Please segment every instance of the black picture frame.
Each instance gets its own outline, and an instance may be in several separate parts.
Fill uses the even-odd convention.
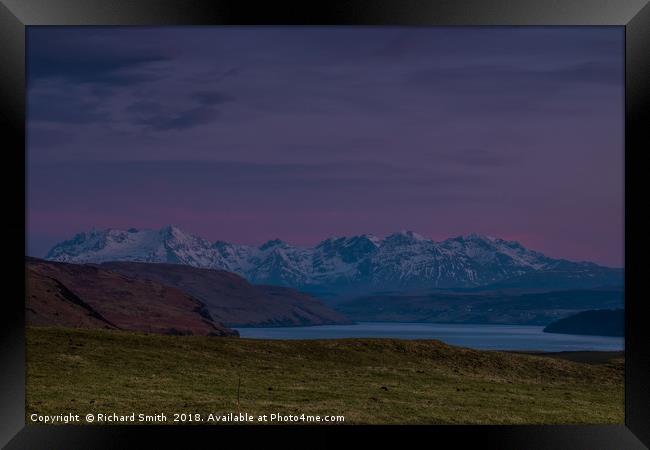
[[[7,263],[3,285],[12,287],[12,295],[3,295],[0,358],[1,397],[0,406],[0,443],[10,448],[126,448],[132,446],[188,446],[189,441],[200,438],[217,445],[244,445],[252,439],[266,439],[267,443],[329,446],[342,439],[361,437],[369,446],[376,442],[402,444],[425,442],[435,445],[474,445],[505,449],[571,448],[576,449],[632,449],[650,446],[650,342],[647,324],[650,320],[641,284],[642,232],[636,232],[645,208],[635,206],[635,193],[643,168],[639,160],[650,145],[648,126],[650,122],[650,8],[648,0],[564,0],[558,3],[533,0],[342,0],[298,2],[272,2],[239,0],[0,0],[0,81],[1,117],[6,129],[3,138],[4,196],[9,200],[2,223]],[[626,45],[625,144],[625,303],[626,325],[625,348],[625,424],[597,426],[494,426],[292,427],[254,427],[58,426],[25,425],[24,263],[25,249],[25,179],[19,174],[25,174],[25,43],[26,25],[327,25],[512,26],[620,26],[625,28]]]

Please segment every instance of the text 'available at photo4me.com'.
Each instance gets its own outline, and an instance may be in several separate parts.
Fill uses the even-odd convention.
[[[284,423],[345,423],[345,417],[341,415],[288,414],[284,413],[252,414],[243,412],[211,413],[207,414],[193,413],[139,413],[133,412],[125,414],[110,413],[90,413],[86,414],[66,413],[54,415],[32,413],[29,417],[31,423],[40,424],[126,424],[130,423],[155,424],[190,424],[194,423],[215,424],[239,424]]]

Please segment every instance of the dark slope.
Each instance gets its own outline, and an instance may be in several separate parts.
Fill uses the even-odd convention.
[[[80,328],[105,328],[167,334],[187,334],[224,336],[237,333],[214,321],[200,301],[176,289],[151,281],[135,280],[114,272],[92,266],[50,262],[28,257],[26,261],[27,291],[26,302],[27,324],[39,326],[62,326]]]
[[[351,323],[344,316],[328,307],[310,295],[285,287],[253,285],[240,276],[227,271],[198,268],[184,265],[157,263],[107,262],[98,266],[139,280],[151,280],[179,289],[203,302],[215,319],[229,326],[297,326]]]
[[[598,310],[584,311],[574,315],[564,318],[552,323],[545,327],[544,332],[551,333],[610,336],[624,336],[625,332],[624,321],[624,309],[617,309],[615,310]]]

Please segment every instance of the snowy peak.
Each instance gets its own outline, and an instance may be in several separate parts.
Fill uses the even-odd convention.
[[[191,237],[178,228],[172,225],[168,225],[163,227],[158,231],[163,239],[172,239],[185,240]]]
[[[482,234],[476,233],[470,233],[468,234],[462,235],[455,238],[454,239],[462,240],[467,241],[487,241],[491,242],[496,240],[494,239],[496,238]]]
[[[329,258],[337,257],[346,262],[350,262],[358,260],[363,257],[372,253],[380,246],[381,242],[378,238],[372,235],[362,235],[350,237],[333,237],[321,242],[317,245],[316,250],[320,252],[321,256]]]
[[[436,242],[411,231],[399,231],[381,239],[369,234],[346,237],[331,237],[310,248],[296,247],[276,238],[256,247],[236,244],[223,241],[210,242],[200,237],[186,233],[176,227],[169,225],[158,230],[118,229],[93,230],[75,235],[72,239],[57,244],[46,257],[51,260],[80,263],[98,263],[110,261],[128,261],[183,264],[198,267],[227,270],[242,275],[253,283],[281,285],[302,289],[323,289],[334,292],[343,290],[370,291],[384,289],[411,289],[485,286],[533,273],[548,271],[569,273],[571,277],[596,279],[609,269],[590,263],[579,263],[549,258],[540,253],[527,249],[517,242],[476,234],[468,234]]]
[[[285,248],[289,245],[280,239],[276,238],[268,241],[263,244],[258,248],[261,250],[267,250],[277,248]]]
[[[431,241],[419,234],[409,230],[401,230],[401,231],[394,233],[390,235],[385,238],[385,242],[394,243],[409,243],[426,242]]]
[[[161,262],[184,264],[200,266],[214,262],[211,253],[204,250],[208,245],[207,241],[195,236],[187,234],[175,226],[166,226],[158,230],[140,230],[132,228],[125,231],[115,229],[95,230],[85,233],[79,233],[72,239],[56,245],[47,255],[46,259],[59,261],[84,263],[91,262],[95,263],[118,260],[122,261]]]
[[[483,235],[475,234],[469,234],[453,238],[447,239],[441,243],[441,247],[447,251],[455,253],[460,253],[482,265],[494,265],[516,267],[530,269],[543,269],[548,267],[553,260],[538,252],[528,250],[516,241],[508,241],[501,239]]]

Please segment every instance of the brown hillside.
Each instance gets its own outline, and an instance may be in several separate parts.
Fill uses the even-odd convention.
[[[26,262],[27,289],[26,306],[28,324],[40,326],[64,326],[80,328],[107,328],[165,334],[184,334],[225,336],[237,333],[213,320],[200,301],[177,289],[149,280],[137,280],[96,266],[61,263],[28,258]]]
[[[285,287],[253,285],[240,276],[226,271],[197,268],[191,266],[159,263],[109,262],[98,266],[136,279],[151,280],[176,288],[204,302],[213,317],[228,326],[287,326],[341,324],[351,323],[348,319],[328,307],[310,295]]]

